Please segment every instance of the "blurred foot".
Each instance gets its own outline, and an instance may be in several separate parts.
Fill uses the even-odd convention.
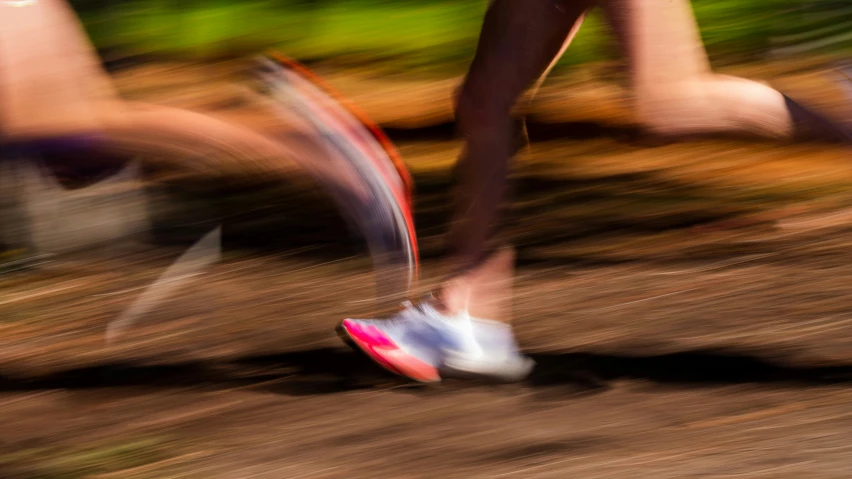
[[[394,373],[419,382],[436,382],[447,377],[459,377],[495,380],[506,382],[516,382],[525,379],[534,367],[534,362],[520,353],[509,325],[493,321],[474,318],[464,313],[449,316],[438,311],[434,305],[434,300],[429,299],[417,305],[408,302],[404,303],[404,309],[389,319],[346,319],[338,326],[338,332],[344,340],[365,353],[382,367]]]

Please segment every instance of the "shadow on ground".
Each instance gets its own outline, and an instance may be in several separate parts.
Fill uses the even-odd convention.
[[[415,385],[400,382],[357,353],[340,349],[323,348],[311,350],[245,357],[223,362],[202,361],[152,365],[128,363],[117,363],[63,370],[36,377],[0,375],[0,392],[25,392],[60,389],[76,390],[127,387],[159,389],[186,388],[225,390],[233,388],[250,389],[271,393],[298,396],[340,393],[346,391],[404,385],[408,389],[420,389]],[[675,385],[698,387],[743,384],[772,384],[788,387],[809,387],[852,384],[852,365],[798,366],[764,359],[754,355],[718,350],[697,350],[663,355],[640,356],[590,353],[549,353],[532,355],[538,365],[524,386],[531,388],[550,388],[564,386],[565,394],[590,393],[606,390],[612,380],[645,380],[657,385]],[[464,383],[447,382],[446,388],[461,387]]]
[[[514,206],[507,216],[504,226],[518,248],[520,259],[524,261],[525,249],[564,245],[621,235],[644,235],[680,230],[749,214],[773,204],[785,202],[787,198],[764,197],[755,199],[731,196],[704,186],[666,179],[652,172],[607,175],[595,178],[560,177],[531,167],[521,167],[512,181]],[[188,197],[185,192],[170,193],[174,210],[165,221],[155,222],[155,232],[158,244],[191,243],[211,228],[198,215],[211,218],[218,214],[224,222],[223,240],[226,249],[267,252],[305,250],[306,256],[320,260],[364,253],[364,246],[356,231],[348,227],[333,203],[316,191],[311,201],[304,201],[305,192],[276,187],[216,196]],[[421,242],[421,253],[424,259],[437,258],[444,253],[443,236],[452,213],[453,175],[448,170],[416,174],[415,222]],[[595,260],[586,253],[581,260],[586,262]]]
[[[526,121],[526,126],[530,140],[536,142],[555,140],[585,140],[603,138],[609,138],[629,143],[636,143],[642,141],[640,129],[631,126],[611,125],[593,121],[553,122],[541,121],[529,116]],[[387,127],[383,128],[388,137],[395,142],[426,141],[449,141],[459,138],[455,122],[443,122],[436,124],[414,128]]]

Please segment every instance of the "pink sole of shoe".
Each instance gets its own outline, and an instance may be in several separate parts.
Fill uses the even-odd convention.
[[[438,382],[441,378],[436,368],[404,352],[377,328],[356,322],[346,318],[341,324],[341,329],[352,342],[378,364],[389,371],[416,381],[425,383]]]

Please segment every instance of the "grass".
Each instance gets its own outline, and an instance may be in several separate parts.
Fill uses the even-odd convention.
[[[73,448],[51,447],[24,449],[16,452],[0,454],[0,472],[3,476],[24,479],[78,479],[102,476],[107,477],[133,477],[120,472],[161,461],[173,455],[167,451],[167,445],[164,440],[155,438],[144,438]]]
[[[292,56],[305,59],[336,59],[377,63],[390,70],[407,71],[461,70],[469,61],[475,48],[479,28],[487,3],[483,0],[446,0],[427,2],[364,0],[317,0],[310,2],[293,0],[228,2],[223,0],[180,2],[161,0],[131,0],[99,8],[80,8],[80,13],[95,43],[102,48],[120,48],[133,53],[153,53],[158,55],[197,58],[243,55],[272,47],[280,48]],[[695,0],[693,4],[708,51],[717,60],[739,60],[767,54],[773,37],[801,29],[804,17],[793,9],[802,0]],[[615,50],[598,13],[592,13],[562,63],[562,67],[611,57]],[[842,44],[831,48],[849,51],[850,45]]]

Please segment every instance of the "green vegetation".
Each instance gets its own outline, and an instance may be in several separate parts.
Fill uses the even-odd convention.
[[[74,448],[49,447],[41,448],[32,448],[10,453],[0,454],[0,473],[7,477],[17,477],[31,479],[79,479],[101,475],[108,475],[112,477],[130,477],[120,472],[126,470],[161,461],[170,456],[167,452],[167,443],[159,439],[148,438],[136,440],[125,440],[94,446]]]
[[[374,63],[398,72],[416,69],[461,69],[469,60],[475,47],[479,26],[487,4],[486,0],[433,0],[428,2],[405,0],[248,0],[236,2],[224,0],[131,0],[119,2],[95,2],[91,0],[73,2],[99,48],[183,58],[206,58],[249,54],[273,46],[294,57]],[[693,4],[709,53],[717,60],[740,61],[764,57],[778,40],[806,41],[801,32],[829,35],[841,34],[839,40],[817,47],[834,51],[850,51],[852,38],[841,38],[852,22],[852,12],[844,3],[825,0],[694,0]],[[592,13],[562,64],[576,64],[609,57],[613,52],[611,39],[599,17]]]

